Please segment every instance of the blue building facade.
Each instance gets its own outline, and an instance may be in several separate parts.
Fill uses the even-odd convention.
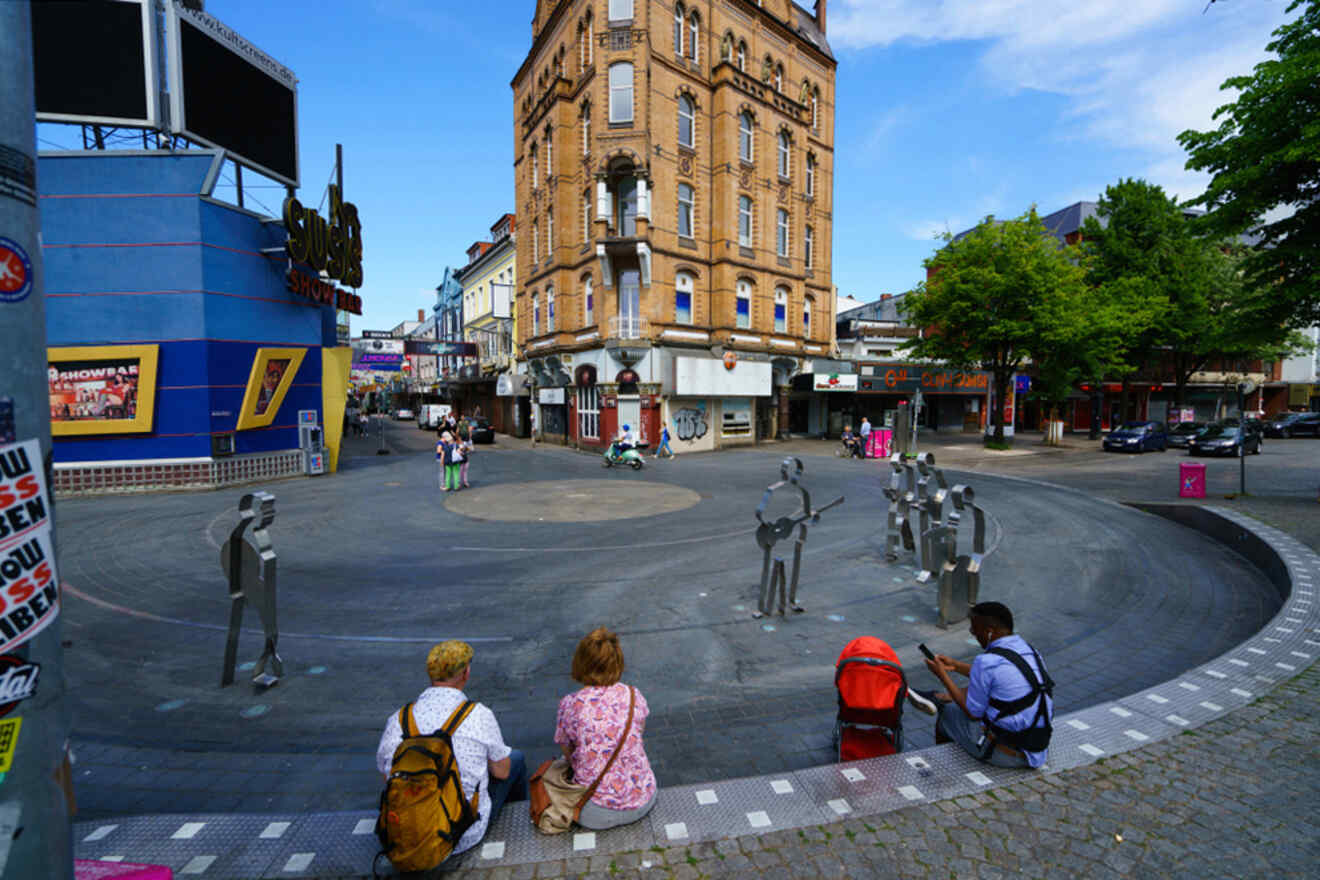
[[[437,302],[433,309],[437,316],[441,339],[458,342],[463,339],[464,316],[463,311],[463,290],[460,271],[446,266],[441,284],[436,288]],[[441,359],[440,372],[440,379],[456,377],[461,358],[447,356]]]
[[[286,233],[283,222],[210,198],[223,158],[218,151],[194,150],[175,152],[88,152],[43,154],[39,159],[40,202],[47,299],[47,335],[53,356],[62,347],[156,346],[155,405],[146,431],[97,434],[95,424],[82,424],[77,436],[55,436],[56,469],[84,476],[107,464],[133,467],[127,481],[165,486],[241,481],[241,462],[253,473],[298,472],[299,412],[311,410],[337,443],[341,412],[326,412],[338,399],[339,377],[323,377],[323,363],[340,372],[321,352],[337,346],[335,305],[293,292],[288,276],[293,269],[283,251]],[[293,376],[281,386],[282,396],[264,403],[260,426],[242,426],[244,401],[252,401],[255,378],[274,349]],[[198,466],[214,463],[224,456],[235,480],[202,476]],[[68,491],[97,488],[96,479],[83,486],[57,476],[57,485]],[[143,478],[143,468],[154,468],[160,480]]]

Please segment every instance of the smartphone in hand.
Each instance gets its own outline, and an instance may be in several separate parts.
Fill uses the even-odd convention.
[[[935,656],[924,643],[920,643],[918,646],[920,652],[929,660],[934,660]]]

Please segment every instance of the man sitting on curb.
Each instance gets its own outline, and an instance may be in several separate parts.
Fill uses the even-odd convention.
[[[925,664],[947,689],[944,693],[909,694],[915,707],[930,714],[935,714],[934,700],[940,703],[935,733],[937,743],[953,741],[978,760],[1004,768],[1041,767],[1046,762],[1053,717],[1052,682],[1038,653],[1013,631],[1012,611],[998,601],[974,604],[970,611],[970,631],[985,651],[968,664],[939,653]],[[967,677],[970,683],[965,691],[952,681],[951,671]]]
[[[524,755],[504,743],[499,726],[491,710],[478,702],[472,711],[454,733],[452,743],[465,798],[470,799],[479,786],[482,792],[478,805],[479,819],[462,836],[451,855],[470,849],[480,841],[506,801],[526,800],[528,786]],[[426,667],[432,685],[418,696],[412,707],[418,731],[428,734],[443,727],[455,710],[467,700],[463,691],[469,680],[473,648],[465,642],[452,640],[435,645],[428,654]],[[388,720],[377,750],[377,767],[388,779],[395,750],[403,740],[397,711]]]

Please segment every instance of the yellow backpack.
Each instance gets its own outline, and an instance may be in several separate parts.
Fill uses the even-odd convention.
[[[451,737],[476,706],[472,701],[465,701],[454,712],[442,728],[429,735],[419,735],[410,702],[399,711],[399,722],[404,738],[393,754],[390,773],[381,800],[376,832],[384,853],[399,872],[430,870],[439,865],[453,850],[464,833],[478,821],[479,790],[475,791],[470,801],[465,800]]]

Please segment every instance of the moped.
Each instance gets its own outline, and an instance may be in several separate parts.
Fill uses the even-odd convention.
[[[616,464],[626,464],[637,470],[644,468],[644,460],[640,450],[647,444],[640,444],[635,447],[624,450],[621,454],[617,449],[618,444],[615,442],[610,444],[603,456],[603,466],[608,468]]]

